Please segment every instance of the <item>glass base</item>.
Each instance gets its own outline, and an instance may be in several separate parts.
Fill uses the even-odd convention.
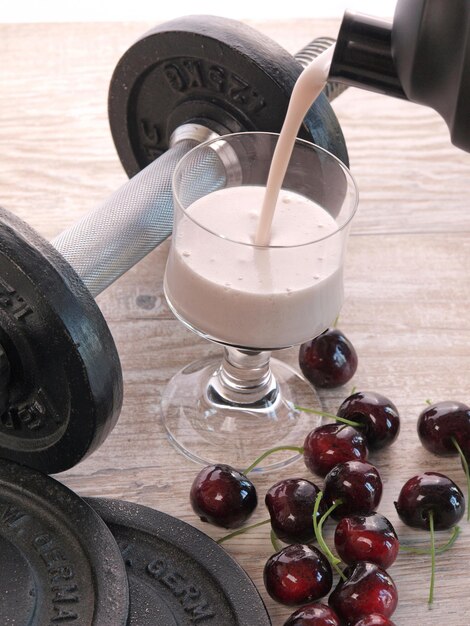
[[[294,406],[302,406],[317,410],[322,410],[320,401],[313,387],[291,367],[276,359],[269,359],[273,382],[265,396],[251,401],[248,395],[235,403],[228,402],[217,393],[218,375],[221,365],[221,357],[212,356],[187,365],[171,379],[162,396],[162,408],[163,420],[170,442],[188,458],[200,464],[225,463],[243,471],[268,449],[279,446],[291,446],[302,447],[307,433],[321,423],[321,417],[299,411]],[[278,451],[264,459],[252,472],[259,472],[277,469],[290,464],[300,458],[300,453],[292,451]]]

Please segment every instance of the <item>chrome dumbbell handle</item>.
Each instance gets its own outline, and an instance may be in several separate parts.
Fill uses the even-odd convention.
[[[174,146],[114,192],[105,202],[86,215],[78,222],[57,236],[51,243],[74,269],[90,292],[95,297],[150,252],[170,234],[172,229],[173,207],[171,186],[172,176],[177,163],[192,147],[214,135],[208,128],[192,125],[187,125],[192,127],[191,132],[176,142]]]

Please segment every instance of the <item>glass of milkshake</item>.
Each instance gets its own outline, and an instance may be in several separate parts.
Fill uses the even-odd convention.
[[[321,148],[302,140],[296,140],[276,204],[272,221],[264,230],[260,218],[270,166],[278,134],[251,132],[224,136],[196,147],[181,160],[174,174],[174,229],[164,280],[165,297],[176,317],[195,333],[223,347],[223,356],[209,356],[185,367],[172,378],[162,397],[163,421],[171,442],[188,457],[201,463],[224,462],[243,470],[267,449],[277,446],[302,446],[305,436],[318,423],[315,418],[298,410],[297,405],[322,410],[313,388],[296,370],[280,360],[271,358],[272,351],[291,347],[316,337],[333,324],[340,311],[343,300],[343,270],[347,238],[358,201],[357,188],[349,171],[337,158]],[[298,458],[298,452],[284,450],[268,457],[256,470],[260,471],[285,465]]]

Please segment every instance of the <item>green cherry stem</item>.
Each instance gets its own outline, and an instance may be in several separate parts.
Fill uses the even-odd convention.
[[[434,517],[432,509],[429,513],[429,524],[431,539],[431,575],[430,588],[428,602],[430,606],[433,602],[434,594],[435,572],[435,561],[436,553],[435,546]]]
[[[281,548],[276,535],[273,529],[271,527],[270,537],[273,548],[276,553],[280,551],[282,549]]]
[[[342,561],[332,553],[325,541],[323,537],[322,530],[324,522],[335,509],[342,504],[342,500],[337,500],[322,516],[319,521],[317,519],[321,500],[323,496],[323,492],[320,491],[317,496],[315,501],[313,515],[313,525],[316,539],[321,550],[325,556],[342,579],[344,581],[348,580],[338,565]]]
[[[467,521],[470,521],[470,477],[469,466],[466,458],[460,446],[455,437],[451,437],[451,440],[458,452],[461,459],[462,465],[465,473],[467,485]]]
[[[220,544],[230,539],[239,535],[243,534],[248,531],[267,524],[272,520],[268,519],[244,527],[226,535],[216,541],[217,544]]]
[[[452,534],[447,542],[441,546],[435,547],[435,551],[436,555],[441,554],[449,550],[453,546],[457,539],[460,534],[461,530],[459,526],[455,526],[453,529]],[[430,549],[415,548],[411,546],[406,546],[400,545],[400,550],[401,550],[409,554],[425,555],[429,555],[431,553]]]
[[[363,428],[364,426],[363,424],[349,420],[345,418],[340,417],[331,413],[320,411],[296,405],[293,407],[301,411],[318,415],[323,417],[330,418],[338,422],[357,428]]]
[[[266,451],[261,455],[246,469],[242,472],[245,476],[250,472],[256,467],[268,456],[276,452],[281,451],[297,451],[301,456],[304,452],[304,447],[288,446],[279,446],[270,449]]]

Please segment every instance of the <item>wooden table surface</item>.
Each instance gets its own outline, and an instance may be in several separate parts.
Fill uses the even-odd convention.
[[[384,497],[380,510],[389,517],[404,543],[425,542],[427,533],[404,528],[392,506],[404,481],[422,470],[441,470],[466,488],[458,460],[434,458],[421,447],[416,434],[416,419],[426,400],[453,399],[470,402],[470,156],[451,146],[444,122],[429,109],[351,88],[333,103],[348,144],[352,169],[360,188],[361,202],[350,240],[346,274],[346,299],[339,324],[357,347],[360,365],[352,383],[359,389],[380,391],[394,401],[403,417],[400,438],[389,450],[372,456],[384,478]],[[126,180],[114,149],[107,122],[107,86],[113,69],[121,54],[152,24],[108,24],[0,25],[0,202],[49,239],[77,220]],[[224,533],[199,521],[189,506],[188,492],[197,467],[178,454],[167,442],[160,421],[159,396],[170,377],[189,361],[218,350],[183,328],[170,314],[161,290],[167,243],[148,256],[97,299],[116,340],[124,371],[125,401],[119,422],[102,447],[83,463],[57,477],[81,495],[128,499],[179,517],[218,539]],[[439,558],[435,600],[431,611],[426,602],[430,568],[428,557],[401,555],[391,571],[399,589],[400,599],[394,620],[400,626],[448,624],[454,626],[470,624],[469,568],[470,525],[462,521],[462,535],[454,548]],[[267,604],[274,626],[280,626],[291,611],[271,601],[262,587],[263,564],[272,551],[266,527],[225,545],[254,580]],[[301,20],[290,23],[251,23],[293,52],[316,36],[337,33],[337,22]],[[301,461],[287,469],[254,478],[262,501],[252,521],[266,518],[263,502],[265,489],[284,476],[309,476]],[[334,412],[353,384],[320,394],[326,409]],[[280,357],[296,366],[297,350],[284,351]]]

